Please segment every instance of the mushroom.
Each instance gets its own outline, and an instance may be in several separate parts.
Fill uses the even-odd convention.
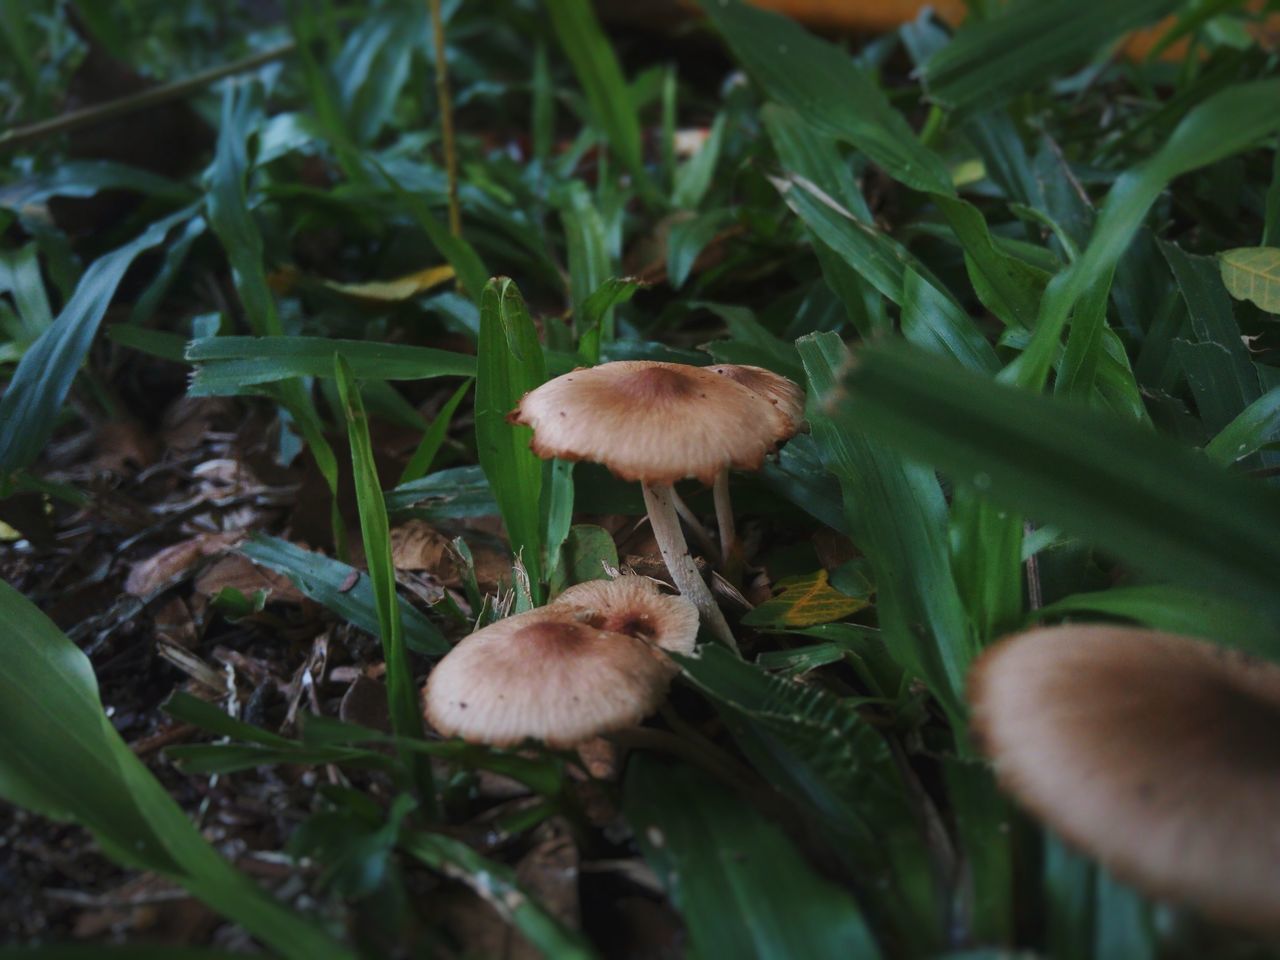
[[[1273,932],[1280,930],[1280,829],[1275,826],[1280,794],[1280,666],[1192,639],[1143,629],[1103,625],[1074,625],[1032,630],[1002,642],[983,655],[970,675],[969,692],[977,741],[992,760],[1000,782],[1032,812],[1123,879],[1154,896],[1188,904],[1220,922]]]
[[[654,361],[617,361],[571,372],[553,379],[525,395],[508,419],[533,428],[532,450],[540,457],[599,462],[621,478],[641,483],[647,511],[659,549],[677,587],[695,604],[702,618],[716,636],[736,651],[736,643],[725,619],[690,556],[674,503],[674,482],[692,476],[712,487],[728,469],[759,470],[768,454],[797,431],[800,424],[793,407],[736,379],[735,373],[749,381],[768,371],[725,365],[713,369]],[[770,381],[770,390],[780,394],[782,387]],[[732,542],[731,520],[727,531]]]
[[[499,621],[466,637],[432,669],[424,692],[427,721],[441,734],[504,747],[535,738],[555,747],[569,747],[599,735],[638,724],[660,704],[677,669],[663,651],[691,653],[699,624],[697,611],[687,599],[660,593],[652,581],[632,574],[612,581],[587,582],[567,590],[552,604]]]

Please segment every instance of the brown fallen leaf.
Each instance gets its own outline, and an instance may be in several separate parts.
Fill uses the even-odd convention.
[[[354,681],[342,697],[339,707],[339,720],[387,733],[392,733],[386,688],[384,684],[361,674]]]
[[[102,423],[96,428],[94,438],[95,454],[90,465],[93,470],[118,475],[131,474],[155,463],[159,457],[161,448],[152,431],[133,419],[119,419]]]
[[[391,532],[391,542],[393,565],[399,570],[428,571],[442,581],[448,581],[457,576],[457,563],[449,539],[425,521],[414,519],[395,527]]]
[[[236,589],[249,598],[258,590],[269,590],[269,599],[274,602],[301,603],[305,598],[285,575],[258,567],[241,554],[228,554],[204,571],[195,581],[194,587],[198,594],[211,597],[229,587]]]
[[[124,590],[128,595],[147,598],[163,588],[179,581],[194,568],[201,559],[216,555],[229,549],[241,540],[244,534],[236,532],[207,532],[165,548],[148,558],[133,565],[124,583]]]

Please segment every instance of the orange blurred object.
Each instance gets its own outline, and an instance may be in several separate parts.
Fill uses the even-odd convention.
[[[956,24],[964,18],[968,6],[961,0],[933,0],[927,3],[916,0],[748,0],[755,6],[781,13],[809,26],[828,31],[885,31],[912,20],[926,7],[932,7],[938,15],[949,23]],[[1148,28],[1132,32],[1123,45],[1124,54],[1131,60],[1144,60],[1176,21],[1171,15]],[[1252,31],[1257,41],[1271,48],[1280,32],[1280,14],[1272,14]],[[1183,37],[1160,52],[1160,59],[1168,61],[1177,61],[1185,57],[1190,45],[1189,38]],[[1262,9],[1265,0],[1251,0],[1245,7],[1255,11]]]

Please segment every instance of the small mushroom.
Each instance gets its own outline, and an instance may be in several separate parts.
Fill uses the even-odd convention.
[[[618,361],[572,372],[553,379],[525,395],[509,418],[534,430],[532,449],[539,457],[600,462],[620,478],[640,482],[655,538],[676,586],[695,604],[702,618],[716,636],[736,651],[736,643],[725,619],[690,556],[675,507],[673,483],[690,476],[712,486],[729,469],[759,470],[772,450],[794,434],[801,425],[793,407],[734,378],[732,371],[743,370],[747,379],[769,372],[726,365],[714,369],[651,361]]]
[[[605,733],[636,725],[659,706],[677,669],[664,652],[692,653],[699,615],[685,598],[661,594],[651,580],[626,575],[613,581],[590,582],[571,588],[548,606],[503,619],[463,639],[431,672],[424,694],[427,720],[441,734],[504,747],[534,738],[554,747],[569,747]]]
[[[1280,666],[1192,639],[1142,629],[1100,625],[1074,625],[1032,630],[996,645],[978,661],[968,681],[974,729],[1003,786],[1062,835],[1125,880],[1153,896],[1187,904],[1224,923],[1273,932],[1280,931],[1280,830],[1275,826],[1280,797]]]

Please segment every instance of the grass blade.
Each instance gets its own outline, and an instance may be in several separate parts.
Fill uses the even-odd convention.
[[[540,502],[543,484],[543,463],[530,449],[532,431],[527,427],[507,423],[507,417],[525,393],[540,385],[546,377],[541,344],[518,289],[510,279],[496,278],[485,287],[481,305],[481,328],[478,348],[475,411],[477,455],[497,501],[514,551],[523,558],[536,599],[541,596],[543,539]]]

